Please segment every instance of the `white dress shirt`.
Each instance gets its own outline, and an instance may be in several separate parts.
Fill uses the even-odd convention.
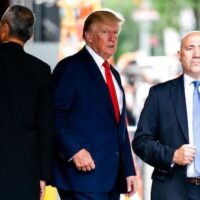
[[[184,75],[184,88],[185,92],[186,106],[187,114],[188,124],[189,144],[193,145],[194,144],[193,137],[193,103],[193,98],[194,86],[193,81],[195,81],[194,79],[189,76],[185,74]],[[196,171],[195,173],[194,164],[194,160],[192,163],[187,166],[187,177],[196,177],[200,176]]]
[[[105,72],[105,67],[102,66],[104,62],[104,59],[95,52],[92,48],[87,45],[86,44],[86,48],[93,58],[99,68],[100,71],[105,81],[106,81]],[[121,114],[123,106],[123,94],[111,70],[112,77],[113,83],[114,81],[114,86],[115,88],[118,101],[120,113]]]

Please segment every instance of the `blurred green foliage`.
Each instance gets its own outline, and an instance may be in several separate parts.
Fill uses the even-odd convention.
[[[180,26],[180,18],[179,20],[181,10],[187,8],[191,8],[192,10],[196,21],[195,28],[197,31],[200,27],[200,1],[198,0],[169,0],[165,1],[161,0],[152,0],[152,6],[159,11],[161,18],[159,22],[158,23],[161,30],[162,30],[166,27],[172,27],[179,31],[180,31],[181,27]]]
[[[161,0],[149,0],[151,8],[155,9],[159,12],[160,18],[159,20],[151,23],[150,35],[157,37],[159,41],[159,45],[154,49],[156,55],[164,55],[163,46],[163,31],[167,28],[173,28],[179,32],[181,31],[180,18],[180,14],[181,10],[187,8],[191,8],[193,12],[195,19],[195,30],[200,30],[200,0],[169,0],[165,1]],[[140,30],[139,23],[135,22],[132,17],[134,10],[139,9],[143,1],[144,0],[102,0],[102,7],[114,9],[116,11],[122,13],[125,19],[125,22],[122,28],[121,34],[120,34],[118,50],[115,56],[115,60],[123,53],[131,51],[137,51],[139,48],[139,38]]]
[[[152,27],[151,32],[152,34],[156,34],[160,39],[160,45],[163,50],[163,43],[163,32],[167,27],[173,28],[179,32],[183,31],[181,25],[180,20],[180,14],[181,10],[189,8],[191,9],[194,15],[195,21],[195,25],[194,30],[199,30],[200,28],[200,1],[198,0],[169,0],[165,1],[161,0],[151,0],[152,6],[154,8],[159,12],[160,16],[160,20],[157,21]]]

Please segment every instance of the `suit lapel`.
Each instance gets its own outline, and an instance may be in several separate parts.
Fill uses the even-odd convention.
[[[100,95],[107,104],[111,112],[113,117],[115,118],[114,108],[113,107],[111,98],[105,81],[96,63],[92,57],[86,49],[87,48],[83,48],[80,52],[81,53],[86,67],[89,72],[90,75],[99,89],[102,94],[103,95]]]
[[[111,65],[110,69],[116,80],[119,86],[123,93],[123,88],[121,82],[121,81],[116,71],[112,65]]]
[[[181,78],[175,79],[177,80],[173,82],[170,92],[171,91],[172,100],[173,102],[174,108],[176,112],[179,123],[183,132],[183,134],[187,142],[189,142],[188,129],[188,123],[186,110],[186,106],[184,90],[183,76],[179,77]]]
[[[122,117],[124,120],[126,116],[125,115],[125,95],[124,90],[122,86],[120,78],[113,66],[111,66],[111,69],[110,67],[112,73],[114,76],[121,90],[123,97],[123,104],[120,120],[120,125],[122,121]]]

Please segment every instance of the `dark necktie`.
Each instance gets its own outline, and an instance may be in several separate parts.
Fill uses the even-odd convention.
[[[194,144],[196,147],[196,153],[194,161],[195,171],[200,174],[200,94],[198,88],[200,84],[200,81],[194,81],[193,84],[194,84],[193,101],[193,134]]]
[[[106,61],[104,61],[103,65],[105,69],[105,75],[107,84],[111,98],[115,113],[115,115],[117,123],[119,123],[120,119],[119,105],[118,102],[116,92],[112,78],[111,72],[110,70],[109,63]]]

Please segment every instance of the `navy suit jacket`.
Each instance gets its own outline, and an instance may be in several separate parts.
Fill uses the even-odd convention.
[[[126,188],[125,177],[136,174],[135,173],[129,140],[127,130],[125,116],[125,99],[118,72],[111,66],[112,72],[116,79],[123,93],[123,108],[121,116],[120,125],[116,122],[111,100],[105,81],[97,65],[92,57],[84,47],[83,49],[76,54],[66,58],[59,62],[54,71],[53,78],[55,89],[56,128],[56,161],[54,177],[54,185],[59,188],[73,191],[86,192],[106,192],[110,190],[116,182],[121,182]],[[88,172],[84,172],[78,171],[72,161],[68,161],[75,153],[84,148],[88,150],[94,160],[96,166],[95,170]]]
[[[175,164],[172,168],[173,158],[175,150],[184,144],[189,143],[188,134],[188,123],[187,118],[183,76],[170,81],[153,86],[150,90],[149,95],[145,103],[143,111],[142,111],[132,145],[135,152],[140,158],[150,165],[154,167],[154,171],[152,175],[153,180],[152,191],[152,200],[162,199],[163,200],[187,200],[186,187],[186,167]]]

